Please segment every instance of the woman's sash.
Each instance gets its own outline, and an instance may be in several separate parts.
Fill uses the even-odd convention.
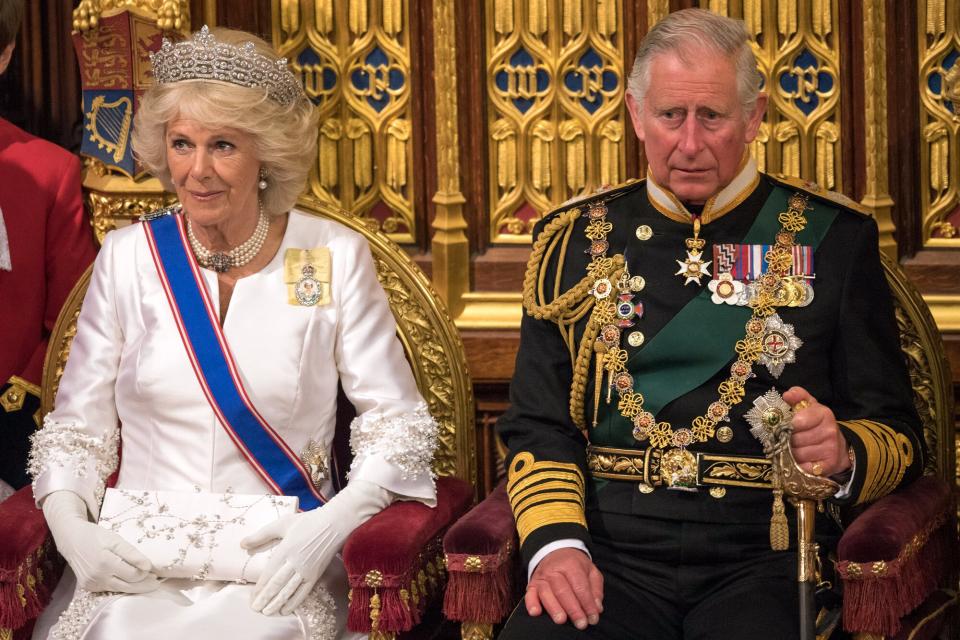
[[[243,384],[193,255],[189,248],[182,216],[168,214],[147,219],[142,222],[154,262],[189,359],[205,396],[223,428],[248,462],[277,495],[298,496],[300,509],[306,511],[323,505],[326,499],[314,486],[303,463],[254,407]]]

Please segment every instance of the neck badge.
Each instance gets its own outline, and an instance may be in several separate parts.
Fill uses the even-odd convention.
[[[687,254],[685,259],[676,261],[680,268],[675,275],[685,278],[684,286],[692,282],[701,287],[700,279],[705,276],[710,276],[709,266],[712,261],[704,261],[702,257],[705,240],[698,238],[701,224],[699,216],[693,219],[693,237],[686,239]]]

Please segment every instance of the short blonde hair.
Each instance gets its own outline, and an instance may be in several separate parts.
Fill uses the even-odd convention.
[[[167,190],[174,190],[167,161],[166,130],[169,123],[180,117],[196,120],[211,128],[233,128],[253,136],[256,154],[266,175],[267,188],[260,193],[264,211],[269,215],[279,215],[290,210],[304,189],[311,165],[316,158],[318,116],[312,102],[304,97],[284,107],[268,97],[266,89],[245,87],[211,79],[152,85],[144,94],[135,117],[132,145],[135,155],[149,172],[160,180]],[[211,32],[219,42],[234,44],[252,42],[257,52],[274,60],[280,58],[267,43],[253,35],[240,31],[214,27]]]

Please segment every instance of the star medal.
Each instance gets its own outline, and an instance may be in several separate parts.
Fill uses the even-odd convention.
[[[785,428],[785,434],[788,439],[792,430],[793,411],[789,404],[784,401],[776,389],[772,389],[762,396],[756,398],[753,402],[753,407],[745,414],[745,418],[751,426],[750,433],[762,443],[765,452],[769,455],[783,436]]]
[[[708,268],[712,261],[704,261],[702,258],[705,241],[699,238],[699,232],[701,224],[699,217],[695,217],[693,222],[694,234],[693,238],[686,239],[687,253],[686,259],[676,261],[680,268],[675,275],[685,278],[684,286],[692,282],[701,287],[700,279],[705,276],[711,276],[710,272]]]
[[[762,352],[758,361],[765,366],[774,378],[779,378],[786,364],[796,362],[796,350],[803,344],[802,340],[795,335],[793,326],[784,322],[777,313],[766,318],[762,340]]]
[[[717,278],[711,280],[708,284],[708,288],[711,292],[711,301],[715,304],[722,304],[737,305],[740,298],[744,291],[744,284],[738,280],[734,280],[730,273],[720,273]]]
[[[319,300],[322,294],[322,284],[314,277],[315,269],[312,264],[307,264],[302,267],[300,279],[296,282],[295,289],[296,300],[303,306],[314,306]]]

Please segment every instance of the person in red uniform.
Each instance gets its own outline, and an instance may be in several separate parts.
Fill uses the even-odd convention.
[[[96,250],[91,229],[84,215],[81,191],[80,162],[76,156],[53,144],[30,135],[0,117],[0,496],[29,483],[26,467],[30,436],[39,425],[40,382],[48,337],[66,297],[95,256]],[[9,65],[24,7],[24,0],[0,0],[0,75]]]

